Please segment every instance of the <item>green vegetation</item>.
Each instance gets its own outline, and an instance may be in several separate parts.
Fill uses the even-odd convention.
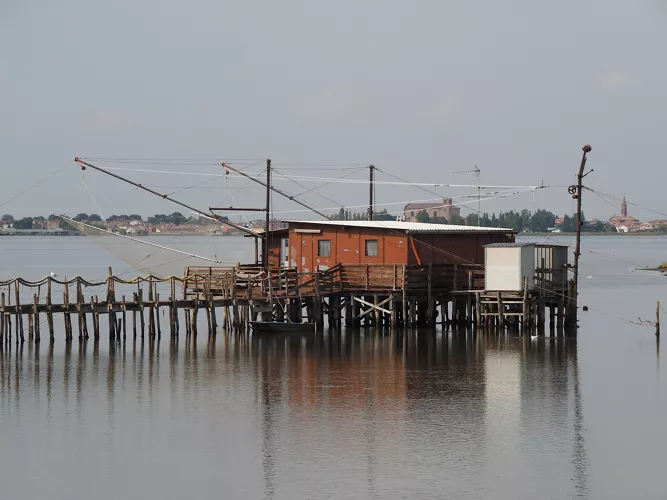
[[[341,208],[338,213],[332,216],[332,220],[341,220],[356,221],[367,220],[368,216],[367,212],[352,212],[342,207]],[[384,210],[374,213],[373,219],[376,220],[386,220],[384,221],[396,220],[396,216],[389,214],[386,209],[382,209]]]
[[[46,221],[60,221],[58,225],[59,229],[75,231],[76,229],[68,223],[55,215],[50,215],[46,218],[42,216],[32,217],[26,217],[19,219],[10,214],[4,214],[0,219],[3,223],[10,224],[14,228],[19,230],[42,229],[46,229],[47,225]],[[145,222],[152,225],[161,224],[173,224],[177,225],[188,224],[215,224],[215,222],[207,219],[200,220],[200,218],[195,216],[188,218],[178,211],[168,215],[164,214],[157,214],[148,218]],[[80,213],[71,218],[78,222],[90,223],[99,226],[103,221],[102,217],[96,214]],[[119,215],[114,214],[106,219],[106,222],[125,221],[137,221],[144,222],[142,216],[137,214]],[[222,220],[228,220],[228,217],[222,217]]]

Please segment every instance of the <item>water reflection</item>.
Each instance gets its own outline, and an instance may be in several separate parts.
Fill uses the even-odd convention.
[[[203,455],[230,475],[257,476],[257,496],[272,498],[335,496],[383,498],[442,493],[459,498],[500,497],[540,496],[545,490],[555,497],[588,496],[588,464],[583,429],[583,404],[579,382],[576,341],[561,339],[531,339],[479,335],[464,331],[448,334],[427,331],[402,335],[349,332],[306,338],[201,337],[173,342],[147,338],[145,342],[118,342],[82,341],[22,348],[13,346],[0,351],[0,418],[25,434],[36,414],[43,413],[53,430],[84,446],[91,433],[102,432],[107,463],[128,461],[138,468],[132,456],[165,460],[152,453]],[[139,440],[125,442],[121,455],[116,432],[129,426],[143,429]],[[75,415],[79,433],[69,432],[69,413]],[[167,449],[155,444],[160,435],[174,446]],[[152,442],[156,451],[143,447],[141,441]]]

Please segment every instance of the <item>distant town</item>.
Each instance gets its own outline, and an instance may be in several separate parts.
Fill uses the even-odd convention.
[[[453,204],[452,199],[446,197],[440,201],[429,203],[407,203],[401,215],[392,215],[385,209],[373,214],[373,220],[398,220],[415,222],[511,228],[520,233],[568,233],[576,231],[576,217],[565,214],[561,217],[547,210],[539,209],[533,212],[527,209],[481,215],[478,222],[478,214],[471,213],[464,217],[460,214],[460,208]],[[113,215],[104,220],[97,214],[79,213],[71,219],[86,225],[124,235],[214,235],[223,236],[244,234],[237,229],[220,222],[204,217],[187,217],[178,211],[170,214],[156,214],[145,219],[140,214]],[[4,214],[0,219],[0,235],[80,235],[79,229],[56,215],[16,218],[10,214]],[[620,215],[614,215],[607,220],[593,219],[583,221],[582,230],[587,232],[612,233],[667,232],[667,220],[642,221],[628,214],[628,204],[624,197],[620,207]],[[337,213],[330,215],[333,220],[367,220],[367,212],[353,212],[342,207]],[[265,220],[261,219],[238,224],[258,232],[265,231]],[[286,226],[282,221],[273,219],[270,224],[271,231]]]

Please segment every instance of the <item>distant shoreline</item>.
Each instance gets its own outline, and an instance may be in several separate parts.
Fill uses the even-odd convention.
[[[653,232],[634,232],[622,233],[614,232],[616,233],[598,232],[581,232],[582,237],[586,237],[590,236],[597,237],[663,237],[667,236],[667,233]],[[564,232],[558,233],[548,232],[546,233],[517,233],[517,236],[527,237],[531,236],[558,237],[560,236],[571,237],[577,236],[575,232]]]
[[[56,237],[73,236],[83,236],[85,235],[77,231],[57,230],[6,230],[0,232],[0,237],[21,236],[52,236]],[[216,237],[245,236],[241,233],[199,233],[177,232],[161,232],[159,233],[151,233],[139,235],[126,235],[133,237],[194,237]],[[583,232],[581,237],[667,237],[667,233],[645,232],[612,233],[602,232]],[[547,232],[540,232],[536,233],[517,233],[517,236],[524,237],[573,237],[577,234],[573,232],[563,232],[559,233]]]
[[[11,231],[0,231],[0,237],[34,236],[70,237],[73,236],[86,236],[82,233],[77,231],[57,230],[15,230]],[[199,237],[203,236],[208,237],[218,237],[243,236],[243,233],[203,233],[171,232],[161,232],[159,233],[151,233],[139,235],[127,235],[127,236],[140,238],[143,237],[169,237],[180,236],[184,237],[188,236],[192,237],[194,236]],[[113,233],[120,236],[120,233]]]

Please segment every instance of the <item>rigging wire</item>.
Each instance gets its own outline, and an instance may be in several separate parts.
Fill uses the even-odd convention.
[[[388,176],[403,182],[409,185],[416,187],[421,190],[433,195],[440,197],[440,193],[433,191],[422,186],[413,184],[413,183],[394,174],[392,174],[376,167],[376,171],[377,170]]]
[[[291,181],[292,182],[305,189],[308,189],[303,194],[313,191],[314,189],[318,189],[323,186],[319,186],[310,190],[305,186],[291,177],[286,176],[276,169],[273,171],[280,176]],[[332,203],[339,204],[336,201],[320,193],[315,192],[313,193]],[[322,184],[327,185],[332,183],[333,181]],[[299,195],[295,195],[292,197],[298,197],[302,195],[300,194]],[[347,177],[349,174],[343,177]]]
[[[330,183],[367,184],[369,180],[324,177],[312,176],[293,176],[287,177],[281,173],[283,180],[291,182],[299,181],[306,182],[319,182],[326,181]],[[145,169],[118,167],[106,167],[107,170],[126,171],[170,175],[193,175],[202,176],[217,177],[220,175],[215,173],[195,172],[190,172],[167,170]],[[418,183],[387,181],[376,181],[376,184],[387,185],[410,186],[450,187],[454,187],[458,188],[465,187],[477,188],[477,185],[469,184],[426,183]],[[480,189],[526,189],[533,190],[547,188],[556,186],[528,185],[481,185]],[[232,174],[229,174],[230,177],[243,177]]]
[[[666,213],[628,201],[625,202],[629,205],[634,206],[653,213],[667,217],[667,213]],[[587,186],[582,186],[587,190],[595,194],[605,196],[618,201],[622,201],[622,198],[617,197],[608,193],[602,192],[598,190],[595,190]],[[616,208],[616,205],[612,205]]]
[[[110,227],[97,202],[94,197],[85,180],[85,173],[82,169],[81,173],[82,183],[98,211],[98,214],[108,229],[110,230]]]
[[[191,189],[195,188],[212,181],[224,177],[225,179],[225,184],[227,184],[227,174],[220,174],[212,179],[208,179],[201,182],[195,184],[191,186],[176,190],[176,191],[169,193],[169,196],[178,193]],[[261,160],[245,167],[238,170],[244,170],[252,167],[257,165],[262,162]]]
[[[293,196],[298,197],[308,193],[324,187],[332,183],[333,182],[326,182],[318,186],[308,189],[305,191]],[[356,169],[353,170],[349,173],[339,178],[340,179],[344,179],[362,170],[363,168],[364,167]],[[283,176],[284,175],[279,173],[279,175]],[[318,194],[320,193],[316,193],[314,194]]]
[[[43,178],[37,181],[30,186],[9,199],[5,201],[0,204],[0,209],[16,199],[27,193],[36,187],[52,177],[58,174],[68,167],[74,162],[71,159],[67,164],[57,169]]]
[[[486,201],[496,199],[509,197],[531,191],[529,190],[519,190],[521,191],[501,192],[499,195],[482,198],[481,201]],[[441,200],[441,198],[436,199],[408,200],[407,201],[389,202],[378,205],[385,207],[391,205],[404,205],[408,203],[428,202]],[[477,202],[476,196],[469,196],[452,197],[453,199],[466,198],[474,198],[474,200],[456,203],[452,203],[452,206],[463,206]],[[275,214],[283,214],[307,212],[311,212],[311,209],[293,209],[295,210],[273,211],[271,212]],[[327,211],[330,210],[338,210],[340,205],[322,208],[317,210]],[[345,206],[344,208],[366,208],[368,204],[364,204],[358,205]],[[389,214],[399,214],[404,212],[401,210],[396,210],[392,211],[388,211]],[[240,215],[241,213],[232,212],[227,215]]]

